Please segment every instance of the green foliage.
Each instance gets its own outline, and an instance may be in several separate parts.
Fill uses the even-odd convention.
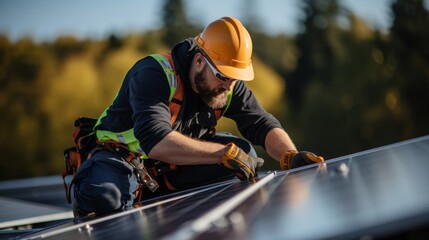
[[[287,82],[287,95],[295,111],[299,111],[303,100],[305,89],[310,82],[315,81],[324,81],[326,85],[331,83],[332,76],[335,72],[337,60],[340,56],[342,48],[339,42],[338,36],[339,29],[335,20],[339,10],[337,1],[325,0],[305,0],[304,11],[306,16],[302,23],[304,31],[297,36],[296,43],[299,53],[297,67],[290,75],[286,76]]]
[[[69,56],[74,54],[78,54],[84,52],[86,48],[86,43],[78,40],[75,37],[71,36],[61,36],[56,40],[55,44],[52,45],[52,52],[55,54],[59,61],[63,60]]]
[[[44,145],[39,143],[49,132],[46,116],[39,108],[40,101],[43,95],[43,87],[39,78],[38,78],[42,72],[43,60],[49,58],[49,54],[46,53],[44,48],[36,45],[29,39],[23,39],[13,44],[9,42],[6,37],[0,37],[0,64],[1,68],[0,83],[0,112],[2,112],[0,128],[0,149],[2,149],[2,161],[0,161],[0,168],[3,169],[1,178],[5,179],[18,177],[33,176],[37,174],[42,174],[50,168],[48,159],[44,157],[49,154]]]
[[[296,60],[297,50],[293,38],[285,35],[269,36],[261,32],[250,32],[254,46],[254,54],[264,60],[264,62],[269,64],[274,70],[282,76],[285,76],[289,73],[296,68],[297,58]]]
[[[392,6],[393,11],[396,16],[391,30],[391,37],[389,57],[389,62],[394,70],[390,80],[392,84],[391,88],[397,91],[396,99],[402,104],[404,113],[407,117],[406,123],[402,137],[405,138],[429,132],[429,113],[428,109],[429,97],[429,49],[428,45],[429,39],[429,32],[427,27],[429,26],[429,13],[424,7],[423,0],[398,0]]]

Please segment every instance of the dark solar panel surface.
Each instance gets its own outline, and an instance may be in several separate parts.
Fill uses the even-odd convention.
[[[230,181],[142,202],[142,206],[131,210],[102,217],[66,223],[21,238],[74,239],[254,239],[293,239],[360,238],[367,235],[376,238],[392,236],[411,229],[429,226],[429,158],[429,136],[428,136],[330,160],[324,164],[308,166],[300,169],[267,174],[253,181],[246,182]]]

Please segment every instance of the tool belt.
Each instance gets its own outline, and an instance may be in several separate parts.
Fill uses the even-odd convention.
[[[143,161],[138,155],[131,151],[126,147],[122,144],[114,141],[107,141],[99,143],[99,146],[117,155],[123,159],[130,164],[133,168],[138,179],[140,184],[144,184],[147,187],[153,192],[159,187],[158,183],[156,182],[146,169],[144,165]]]
[[[140,186],[135,196],[139,196],[145,186],[146,187],[153,192],[160,186],[154,179],[154,178],[176,169],[176,165],[148,159],[142,160],[139,155],[131,151],[126,145],[113,141],[100,142],[96,137],[93,129],[97,121],[97,119],[85,117],[80,117],[75,120],[72,138],[76,145],[64,150],[65,168],[61,174],[68,203],[71,203],[71,188],[73,184],[73,179],[69,187],[65,180],[66,176],[71,175],[75,176],[78,169],[82,163],[98,150],[103,149],[113,153],[123,159],[132,166],[139,182]],[[165,177],[164,176],[165,185],[171,190],[175,190]]]
[[[170,182],[164,173],[178,169],[176,165],[150,159],[141,159],[139,155],[133,152],[125,145],[121,143],[114,141],[106,141],[100,143],[98,147],[106,150],[118,156],[127,162],[132,166],[140,184],[139,188],[135,192],[136,200],[140,201],[145,188],[148,188],[151,192],[155,192],[159,187],[159,185],[155,178],[159,181],[168,189],[172,191],[177,190]],[[162,176],[161,179],[157,177]]]

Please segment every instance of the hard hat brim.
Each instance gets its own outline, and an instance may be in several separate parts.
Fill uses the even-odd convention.
[[[230,78],[239,80],[248,81],[252,81],[254,78],[254,73],[252,64],[250,64],[245,68],[237,68],[229,66],[222,64],[217,64],[215,60],[214,63],[215,64],[217,69],[223,74]]]

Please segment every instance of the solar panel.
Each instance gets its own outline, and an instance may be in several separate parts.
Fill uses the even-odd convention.
[[[71,210],[66,208],[52,206],[44,204],[28,202],[26,201],[3,197],[0,197],[0,229],[8,228],[16,226],[22,226],[37,223],[43,222],[47,222],[72,218],[73,214]]]
[[[265,173],[252,181],[242,182],[232,180],[144,201],[133,209],[118,213],[93,218],[83,219],[78,222],[69,222],[21,237],[23,239],[111,239],[134,238],[145,239],[303,239],[349,238],[393,236],[416,229],[424,229],[429,226],[429,177],[427,173],[429,168],[429,136],[418,138],[330,160],[325,163],[312,165],[293,170]]]

